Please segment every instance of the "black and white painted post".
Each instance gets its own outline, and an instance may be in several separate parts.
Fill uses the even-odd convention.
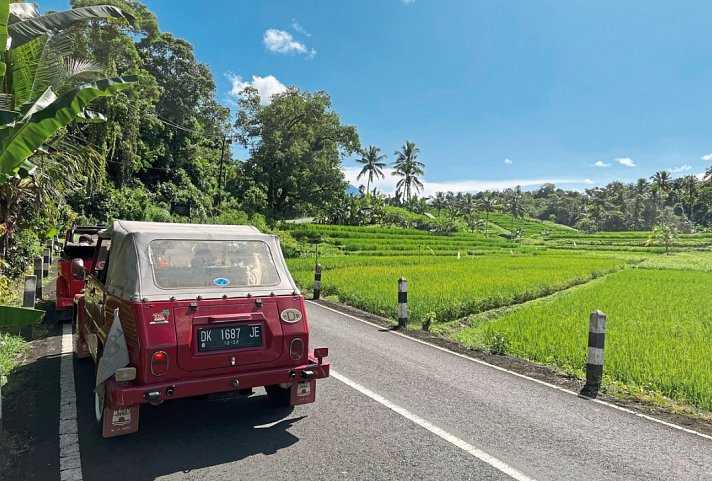
[[[604,349],[606,325],[606,315],[598,309],[590,314],[588,346],[588,356],[586,368],[586,384],[583,391],[590,393],[594,393],[598,391],[602,382],[604,359]]]
[[[49,250],[49,263],[51,266],[53,258],[54,254],[54,240],[55,239],[51,238],[46,240],[46,246]]]
[[[315,266],[314,287],[314,291],[313,300],[320,300],[321,283],[321,279],[322,267],[318,262]]]
[[[402,328],[406,327],[408,315],[407,306],[407,280],[403,277],[401,277],[398,282],[398,327]]]
[[[44,251],[43,262],[43,269],[42,274],[43,278],[44,278],[48,277],[50,264],[51,264],[51,250],[49,247],[45,247]]]
[[[38,278],[33,275],[25,276],[23,294],[23,308],[28,308],[32,309],[35,307],[36,299],[36,283],[38,282]],[[33,339],[33,326],[31,325],[21,327],[20,334],[25,340],[30,341]]]
[[[37,280],[36,285],[36,298],[40,300],[43,296],[42,286],[43,266],[43,256],[36,256],[34,259],[34,274]]]

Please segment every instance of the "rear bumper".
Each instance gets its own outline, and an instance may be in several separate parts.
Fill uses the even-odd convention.
[[[115,409],[144,403],[233,391],[276,384],[295,384],[301,381],[325,378],[329,376],[329,363],[324,361],[320,364],[310,356],[309,363],[302,366],[254,371],[236,374],[170,381],[137,386],[124,383],[118,383],[112,377],[107,383],[107,398],[108,406]],[[158,392],[160,397],[148,399],[148,392]],[[308,376],[309,371],[312,375]]]

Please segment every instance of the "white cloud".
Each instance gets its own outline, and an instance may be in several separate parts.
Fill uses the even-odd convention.
[[[513,161],[507,158],[505,160],[504,158],[504,163],[508,165],[510,165],[514,162]]]
[[[611,164],[599,160],[593,164],[593,166],[601,168],[604,168],[610,166]]]
[[[691,170],[692,169],[691,165],[687,164],[684,164],[684,165],[668,169],[670,173],[677,173]]]
[[[477,192],[487,190],[501,190],[507,188],[537,186],[547,183],[551,183],[559,185],[566,184],[586,184],[586,180],[559,178],[561,179],[540,178],[535,179],[489,180],[471,180],[436,182],[430,182],[422,178],[421,180],[425,186],[418,196],[431,196],[438,192]],[[370,188],[376,187],[381,192],[392,195],[395,191],[398,177],[391,175],[394,169],[388,168],[382,170],[386,177],[373,183]],[[342,167],[347,182],[355,186],[366,185],[366,180],[363,176],[360,180],[355,179],[363,167]]]
[[[402,4],[403,3],[406,5],[410,5],[416,2],[414,1],[416,0],[402,0]]]
[[[257,89],[260,97],[260,102],[263,104],[269,104],[272,95],[283,92],[287,90],[286,86],[276,79],[272,74],[265,77],[253,76],[251,82],[243,81],[242,77],[236,75],[231,73],[226,74],[232,85],[230,92],[230,96],[239,97],[244,88],[251,86]]]
[[[633,159],[627,157],[623,157],[621,158],[616,158],[615,161],[622,165],[626,166],[627,167],[636,167],[637,165],[634,161]]]
[[[701,158],[702,160],[707,161],[712,161],[712,153],[708,153],[710,154],[703,155]]]
[[[307,55],[309,58],[313,58],[316,54],[316,50],[310,49],[304,44],[294,39],[292,35],[285,31],[274,29],[267,29],[264,34],[263,41],[266,48],[273,53],[287,54],[294,53]]]
[[[585,184],[590,185],[594,183],[591,179],[587,178],[582,182]]]
[[[291,25],[294,30],[296,32],[306,36],[307,37],[311,37],[311,34],[300,24],[294,19],[292,19],[292,23]]]

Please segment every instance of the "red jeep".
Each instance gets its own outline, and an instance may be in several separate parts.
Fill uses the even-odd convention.
[[[104,437],[132,433],[138,430],[139,406],[143,403],[159,404],[165,400],[225,392],[251,393],[252,388],[264,387],[269,398],[278,403],[295,405],[315,402],[316,380],[328,377],[327,347],[309,351],[309,333],[304,300],[287,269],[277,236],[264,234],[249,226],[197,225],[117,221],[100,234],[89,271],[79,257],[72,262],[72,272],[76,278],[86,279],[85,293],[76,296],[74,313],[77,326],[76,357],[92,357],[97,365],[95,400],[96,420]]]
[[[84,280],[73,277],[71,271],[71,263],[73,259],[78,258],[82,259],[85,267],[90,270],[91,268],[91,260],[93,256],[97,239],[97,233],[106,227],[100,226],[75,226],[67,231],[61,257],[58,261],[58,274],[56,282],[56,311],[63,311],[73,306],[74,296],[79,293],[84,287]]]

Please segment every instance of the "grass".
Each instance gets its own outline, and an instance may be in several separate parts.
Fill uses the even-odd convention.
[[[712,285],[712,280],[706,272],[638,269],[630,269],[611,274],[602,279],[550,298],[530,302],[495,319],[473,318],[469,326],[454,334],[453,338],[470,347],[504,352],[535,361],[554,365],[582,378],[586,363],[588,318],[591,311],[599,307],[608,317],[605,359],[605,372],[610,379],[645,392],[656,392],[676,401],[712,410],[712,309],[707,301]]]
[[[0,385],[4,385],[7,381],[7,377],[14,368],[21,364],[25,352],[30,345],[18,335],[9,333],[0,333]]]
[[[440,322],[460,318],[474,313],[531,300],[587,281],[624,266],[623,259],[578,255],[546,255],[544,260],[537,256],[494,255],[477,257],[447,258],[438,257],[332,258],[322,259],[322,295],[336,295],[340,301],[382,316],[396,318],[397,282],[400,277],[408,279],[409,319],[417,323],[428,317],[434,317]],[[308,289],[313,287],[313,262],[309,259],[289,260],[290,271],[299,285]]]

